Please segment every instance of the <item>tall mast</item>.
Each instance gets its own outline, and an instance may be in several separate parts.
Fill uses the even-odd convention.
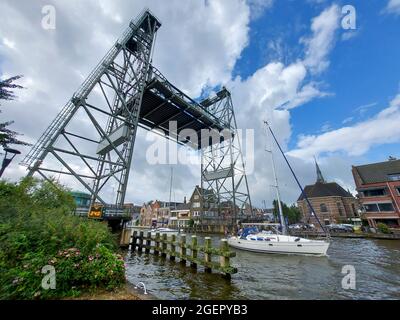
[[[311,214],[315,217],[317,221],[326,235],[329,237],[329,232],[327,232],[326,228],[323,226],[315,212],[312,205],[304,191],[304,190],[300,183],[291,166],[283,151],[274,134],[272,130],[267,121],[264,121],[279,149],[289,168],[294,178],[300,189],[302,194],[305,198],[308,205],[311,210]]]
[[[171,209],[171,199],[172,191],[173,175],[173,167],[171,167],[171,172],[170,183],[169,198],[169,206]]]
[[[271,144],[271,149],[266,151],[269,152],[271,156],[271,158],[273,173],[275,183],[274,187],[276,188],[276,193],[278,204],[279,215],[282,228],[282,234],[286,235],[287,234],[287,230],[285,221],[284,219],[282,207],[278,181],[277,177],[275,163],[272,148],[272,143]],[[271,136],[271,141],[272,141],[272,137]]]
[[[286,222],[285,222],[282,209],[280,193],[279,188],[278,181],[276,173],[275,163],[272,150],[270,152],[271,154],[272,164],[274,176],[276,190],[277,196],[279,213],[282,229],[282,234],[287,234]]]

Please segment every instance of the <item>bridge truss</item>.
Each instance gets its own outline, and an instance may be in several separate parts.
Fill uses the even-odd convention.
[[[64,175],[71,176],[91,194],[91,205],[99,202],[106,206],[123,207],[126,194],[136,135],[138,126],[148,130],[160,132],[167,138],[202,152],[202,187],[215,197],[205,201],[214,201],[219,209],[222,203],[232,204],[232,213],[236,213],[247,205],[251,205],[240,146],[237,136],[237,129],[230,92],[224,88],[215,97],[207,99],[199,103],[185,94],[168,81],[151,63],[151,58],[156,34],[161,25],[159,21],[149,10],[145,10],[136,18],[132,20],[120,39],[116,42],[79,88],[42,135],[21,163],[29,168],[29,175],[38,174],[45,179],[52,181],[52,175]],[[118,186],[115,198],[111,204],[106,200],[107,188],[111,184]],[[196,133],[197,139],[191,139],[180,133],[188,129]],[[171,121],[176,124],[171,131]]]

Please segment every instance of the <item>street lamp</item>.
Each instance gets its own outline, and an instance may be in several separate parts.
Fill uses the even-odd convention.
[[[14,149],[8,148],[4,148],[5,153],[6,152],[3,160],[2,165],[0,172],[0,178],[8,165],[9,165],[16,155],[22,153],[19,151]],[[11,155],[8,157],[6,156]]]

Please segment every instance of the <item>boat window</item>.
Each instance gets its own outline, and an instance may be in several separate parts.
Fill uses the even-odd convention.
[[[258,241],[264,241],[264,239],[262,238],[257,238]]]

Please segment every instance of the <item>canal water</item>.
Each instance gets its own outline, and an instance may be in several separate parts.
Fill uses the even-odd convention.
[[[244,251],[236,250],[237,255],[232,260],[232,264],[238,268],[238,273],[233,275],[230,281],[215,273],[209,274],[204,273],[202,269],[195,271],[188,267],[181,266],[178,261],[174,262],[163,258],[142,253],[126,253],[127,279],[132,283],[144,282],[150,293],[158,298],[171,300],[180,299],[298,299],[400,299],[400,241],[338,238],[333,238],[327,257],[258,254]],[[356,273],[356,290],[342,288],[342,280],[345,275],[341,271],[346,264],[354,266]],[[215,246],[219,243],[219,236],[212,236]]]

